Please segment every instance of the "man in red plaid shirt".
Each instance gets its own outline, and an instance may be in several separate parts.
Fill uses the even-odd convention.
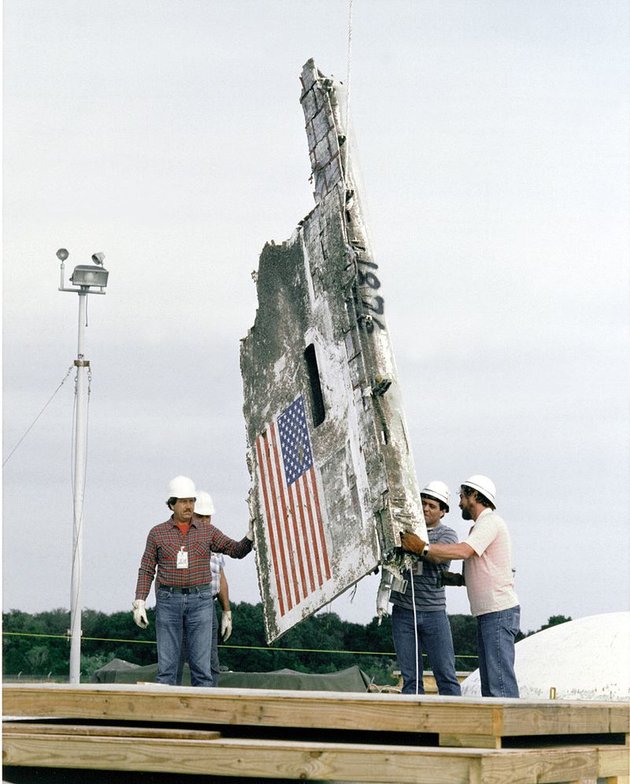
[[[203,521],[194,515],[196,492],[193,480],[179,475],[169,482],[169,496],[166,503],[173,513],[169,520],[153,527],[148,535],[138,574],[133,612],[134,622],[143,629],[147,627],[146,602],[157,568],[156,587],[156,625],[158,660],[157,683],[176,684],[178,666],[184,641],[187,647],[192,686],[212,686],[211,661],[213,610],[210,558],[212,552],[223,553],[234,558],[243,558],[251,551],[253,538],[252,527],[240,542],[229,538],[209,522]]]

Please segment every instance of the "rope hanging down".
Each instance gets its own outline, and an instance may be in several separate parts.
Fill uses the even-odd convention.
[[[352,31],[352,22],[353,0],[348,0],[348,33],[347,56],[346,98],[346,133],[349,137],[350,121],[350,88],[351,66]]]
[[[68,369],[66,375],[51,396],[37,416],[27,429],[8,455],[3,462],[3,468],[14,453],[42,415],[68,377],[73,368],[72,364]]]

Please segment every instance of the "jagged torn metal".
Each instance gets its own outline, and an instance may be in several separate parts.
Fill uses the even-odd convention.
[[[386,319],[386,308],[378,270],[370,248],[342,114],[342,86],[320,73],[311,59],[303,67],[301,103],[304,111],[316,206],[286,242],[265,244],[256,274],[258,305],[255,322],[240,348],[251,489],[247,500],[254,525],[258,578],[263,605],[267,641],[275,639],[384,563],[395,573],[408,562],[397,550],[401,530],[414,530],[426,539],[426,531]]]

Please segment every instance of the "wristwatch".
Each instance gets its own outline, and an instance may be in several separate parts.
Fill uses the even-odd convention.
[[[426,557],[427,556],[429,552],[430,546],[429,542],[427,542],[424,547],[422,553],[422,557]]]

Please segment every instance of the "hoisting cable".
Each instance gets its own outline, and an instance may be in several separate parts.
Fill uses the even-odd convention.
[[[409,572],[411,584],[412,604],[413,611],[414,627],[415,653],[415,694],[419,695],[419,683],[420,673],[419,658],[420,654],[419,650],[418,627],[416,602],[415,601],[415,592],[413,567],[409,567]]]
[[[351,66],[352,31],[352,22],[353,0],[348,0],[348,31],[347,54],[347,65],[346,88],[346,135],[349,140],[350,137],[350,88]]]
[[[34,420],[24,433],[3,462],[3,466],[5,465],[14,453],[42,415],[68,377],[72,370],[73,366],[71,364],[65,376]]]

